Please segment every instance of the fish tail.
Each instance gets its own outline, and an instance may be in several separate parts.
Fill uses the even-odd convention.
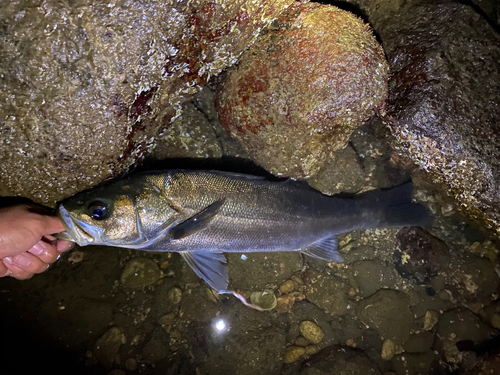
[[[364,207],[369,207],[369,214],[375,215],[372,217],[378,217],[378,222],[375,226],[380,228],[418,226],[427,226],[431,225],[433,220],[428,210],[423,205],[412,202],[413,183],[409,182],[395,188],[384,191],[369,193],[360,198]]]

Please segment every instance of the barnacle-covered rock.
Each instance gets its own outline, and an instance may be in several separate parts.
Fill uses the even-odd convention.
[[[327,158],[331,157],[334,151],[344,147],[352,131],[373,115],[387,97],[387,65],[382,48],[378,44],[369,27],[354,15],[338,8],[321,4],[296,2],[285,11],[242,57],[238,65],[228,72],[226,81],[218,90],[218,108],[220,121],[232,136],[239,140],[255,161],[274,174],[300,178],[312,176]]]
[[[158,131],[165,129],[180,112],[182,103],[189,98],[214,75],[233,63],[264,27],[294,0],[197,0],[193,1],[153,0],[138,1],[122,0],[111,2],[102,0],[69,2],[51,0],[35,3],[23,0],[0,3],[0,111],[2,115],[0,122],[0,192],[28,196],[41,203],[49,204],[122,173],[139,160],[154,143]]]
[[[385,118],[397,140],[399,152],[406,155],[428,172],[428,177],[446,188],[469,214],[500,235],[500,79],[500,36],[472,7],[459,3],[439,2],[413,6],[388,19],[381,19],[374,23],[388,56],[392,74],[389,85],[389,99]]]

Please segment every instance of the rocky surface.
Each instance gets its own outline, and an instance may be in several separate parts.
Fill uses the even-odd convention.
[[[498,62],[500,58],[500,35],[473,8],[464,4],[449,2],[439,2],[421,5],[407,6],[404,11],[386,18],[372,11],[374,25],[382,40],[391,68],[391,78],[389,84],[389,103],[385,118],[398,142],[400,152],[408,156],[429,173],[428,178],[447,187],[464,210],[500,234],[500,197],[498,188],[500,181],[500,136],[498,120],[500,116],[500,70]]]
[[[201,88],[209,78],[235,62],[239,55],[250,45],[262,28],[277,16],[293,0],[233,1],[212,1],[204,0],[181,2],[167,0],[138,2],[124,0],[114,3],[102,1],[62,3],[55,1],[46,1],[36,5],[23,0],[1,4],[0,11],[2,15],[0,83],[0,108],[3,115],[0,126],[2,134],[0,145],[0,184],[3,194],[23,195],[41,203],[49,204],[95,185],[104,180],[121,174],[142,158],[154,144],[159,131],[165,131],[170,125],[171,120],[180,114],[182,104]]]
[[[385,100],[387,93],[387,64],[382,51],[368,26],[352,14],[335,7],[313,3],[302,3],[296,2],[284,12],[242,57],[237,66],[228,71],[227,78],[218,92],[218,111],[221,122],[232,136],[238,139],[256,162],[275,175],[302,178],[313,176],[327,159],[332,158],[334,151],[342,149],[346,144],[352,131],[373,115]]]

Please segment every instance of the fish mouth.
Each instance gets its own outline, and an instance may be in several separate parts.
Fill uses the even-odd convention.
[[[57,238],[74,242],[81,246],[84,246],[95,243],[95,236],[94,236],[83,228],[85,226],[90,228],[89,225],[73,218],[61,203],[58,208],[57,215],[62,223],[66,230],[66,231],[57,233],[55,236]]]

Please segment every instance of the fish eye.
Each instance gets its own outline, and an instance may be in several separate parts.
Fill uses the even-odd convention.
[[[89,203],[88,212],[89,216],[96,220],[103,220],[109,217],[110,211],[108,206],[105,202],[99,201],[95,201],[90,204]]]

